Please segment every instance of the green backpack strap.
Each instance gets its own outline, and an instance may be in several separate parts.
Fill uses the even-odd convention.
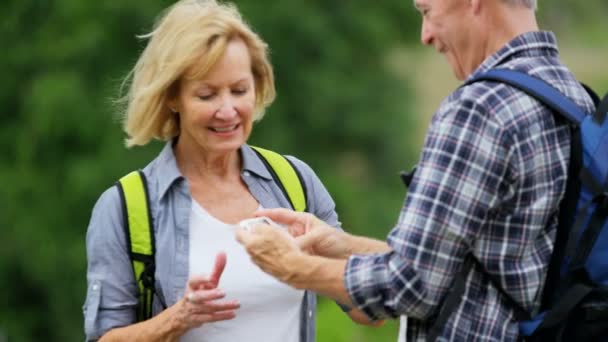
[[[123,212],[125,234],[130,257],[132,262],[135,279],[138,285],[138,297],[139,303],[137,311],[137,320],[142,321],[152,317],[152,304],[154,292],[155,252],[154,235],[152,221],[150,213],[147,183],[144,174],[140,171],[133,171],[120,179],[117,185],[119,190]]]
[[[300,174],[295,166],[284,156],[273,151],[254,146],[250,146],[257,154],[264,163],[276,182],[295,211],[307,211],[306,200],[306,193],[305,184]]]
[[[133,171],[120,179],[117,184],[121,201],[127,246],[132,263],[134,275],[138,286],[138,297],[139,303],[137,313],[137,320],[142,321],[152,317],[152,302],[155,291],[154,286],[155,258],[154,260],[155,247],[153,225],[150,212],[146,178],[141,171]],[[272,151],[252,146],[253,150],[257,153],[291,204],[293,209],[297,211],[306,211],[306,194],[305,185],[300,174],[292,163],[282,155]]]

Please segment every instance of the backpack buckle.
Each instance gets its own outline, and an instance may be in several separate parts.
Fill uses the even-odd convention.
[[[153,262],[147,261],[144,265],[144,269],[140,275],[140,279],[144,287],[145,288],[150,289],[154,287],[155,277],[154,279],[155,273],[155,266]]]

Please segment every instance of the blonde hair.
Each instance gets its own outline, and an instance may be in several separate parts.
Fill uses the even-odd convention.
[[[254,120],[258,121],[263,117],[264,111],[273,101],[276,95],[272,67],[269,62],[267,45],[245,22],[234,5],[218,3],[214,0],[181,0],[168,8],[157,20],[152,32],[138,37],[149,41],[134,67],[124,80],[123,87],[129,84],[129,90],[121,102],[126,105],[123,120],[123,129],[127,134],[126,143],[128,147],[147,144],[151,139],[168,140],[179,134],[179,116],[170,111],[168,101],[177,93],[180,79],[204,77],[220,58],[231,40],[240,39],[245,43],[249,51],[255,91],[255,109]]]

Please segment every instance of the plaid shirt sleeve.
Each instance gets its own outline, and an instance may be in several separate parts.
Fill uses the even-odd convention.
[[[450,104],[451,96],[433,119],[427,135],[418,168],[410,187],[398,223],[389,235],[388,242],[394,251],[387,254],[351,256],[348,261],[345,276],[345,285],[354,303],[371,317],[377,319],[405,314],[420,319],[426,318],[436,313],[441,302],[459,271],[463,260],[480,234],[488,216],[500,201],[501,192],[507,193],[509,189],[498,187],[510,173],[509,164],[516,154],[517,146],[501,123],[475,100],[462,100]]]

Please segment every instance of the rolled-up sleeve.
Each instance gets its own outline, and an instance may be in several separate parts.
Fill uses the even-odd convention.
[[[509,155],[508,146],[513,145],[499,123],[488,117],[487,113],[473,101],[463,101],[451,111],[436,115],[427,134],[421,159],[397,224],[388,236],[388,243],[394,251],[384,254],[350,256],[345,271],[345,286],[354,304],[373,319],[395,318],[402,314],[421,319],[425,319],[437,313],[439,306],[451,286],[468,252],[472,251],[473,245],[479,236],[490,233],[483,229],[491,210],[500,201],[497,185],[507,172]]]
[[[83,307],[85,336],[87,340],[96,340],[112,328],[124,326],[134,323],[137,303],[136,293],[137,290],[127,249],[118,190],[113,187],[103,193],[95,205],[93,210],[86,237],[87,266],[87,290],[86,299]]]

